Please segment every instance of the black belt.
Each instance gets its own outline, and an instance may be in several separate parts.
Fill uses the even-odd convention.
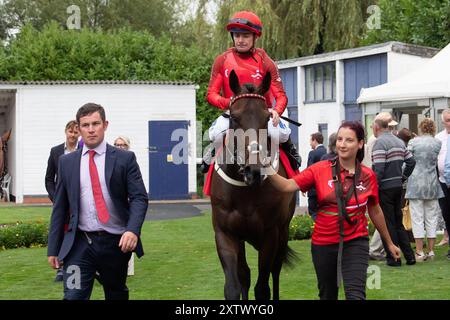
[[[103,230],[95,231],[83,231],[78,229],[78,232],[83,233],[89,236],[121,236],[117,234],[113,234]]]

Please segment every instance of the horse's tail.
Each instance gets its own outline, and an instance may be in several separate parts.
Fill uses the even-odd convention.
[[[296,262],[297,262],[301,259],[300,258],[297,252],[287,245],[286,244],[285,250],[283,256],[283,265],[289,268],[293,268]]]

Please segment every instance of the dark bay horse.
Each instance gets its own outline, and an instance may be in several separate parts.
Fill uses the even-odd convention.
[[[0,135],[0,181],[7,172],[6,159],[7,146],[7,143],[10,138],[12,129],[11,131],[11,128],[10,130],[5,132],[1,137]]]
[[[256,140],[244,138],[244,154],[240,159],[236,149],[239,145],[238,141],[232,151],[226,144],[223,154],[228,153],[234,154],[232,163],[218,164],[212,174],[211,189],[212,220],[215,233],[216,248],[222,265],[225,276],[224,294],[226,299],[247,299],[250,285],[250,270],[246,261],[245,242],[250,243],[258,252],[258,279],[254,290],[256,299],[270,300],[271,295],[269,280],[271,273],[273,284],[273,299],[279,300],[279,277],[283,262],[287,262],[295,254],[288,246],[288,228],[295,209],[295,193],[280,193],[273,188],[268,179],[264,180],[261,174],[263,164],[259,156],[257,163],[249,163],[250,155],[268,152],[267,148],[261,143],[262,137],[258,135]],[[241,87],[236,75],[233,70],[230,74],[230,86],[235,95],[230,107],[230,130],[267,129],[267,125],[270,115],[263,95],[269,90],[271,81],[270,72],[266,75],[261,85],[257,88],[248,84]],[[282,176],[286,177],[286,172],[281,163],[278,172]],[[224,173],[228,178],[223,178],[218,172]]]

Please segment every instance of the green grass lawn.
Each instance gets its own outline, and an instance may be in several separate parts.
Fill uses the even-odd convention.
[[[224,278],[215,247],[210,214],[206,212],[204,216],[176,220],[146,222],[143,227],[142,236],[146,256],[135,262],[135,276],[127,278],[131,299],[223,299],[223,288]],[[381,281],[379,289],[367,289],[368,299],[450,299],[450,262],[445,258],[446,248],[437,248],[435,261],[398,268],[387,267],[381,262],[370,262],[374,266],[379,267]],[[55,273],[46,263],[46,248],[33,248],[31,249],[17,249],[0,251],[0,299],[62,299],[62,284],[53,282]],[[290,246],[299,253],[300,259],[293,269],[283,269],[281,275],[280,294],[282,299],[317,299],[316,279],[310,256],[310,241],[291,241]],[[0,208],[0,223],[49,218],[51,208]],[[250,267],[252,271],[252,288],[257,275],[256,262],[256,252],[252,247],[248,247],[247,254]],[[103,299],[102,288],[96,283],[92,299]],[[253,298],[253,288],[250,296]]]

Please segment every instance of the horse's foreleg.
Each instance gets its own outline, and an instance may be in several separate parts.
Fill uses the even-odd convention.
[[[244,300],[248,300],[248,294],[250,286],[250,269],[248,266],[246,259],[245,247],[245,243],[244,241],[240,241],[239,245],[238,264],[238,275],[242,290],[242,299]]]
[[[258,279],[255,288],[255,300],[269,300],[271,295],[270,293],[269,280],[270,275],[278,247],[278,234],[276,231],[275,234],[272,234],[264,238],[264,242],[259,251],[258,260],[258,272],[259,270]]]
[[[241,286],[239,281],[238,272],[238,263],[239,241],[236,240],[222,232],[216,232],[215,237],[217,251],[222,265],[225,276],[225,280],[224,293],[225,299],[230,300],[239,300],[241,292]]]

